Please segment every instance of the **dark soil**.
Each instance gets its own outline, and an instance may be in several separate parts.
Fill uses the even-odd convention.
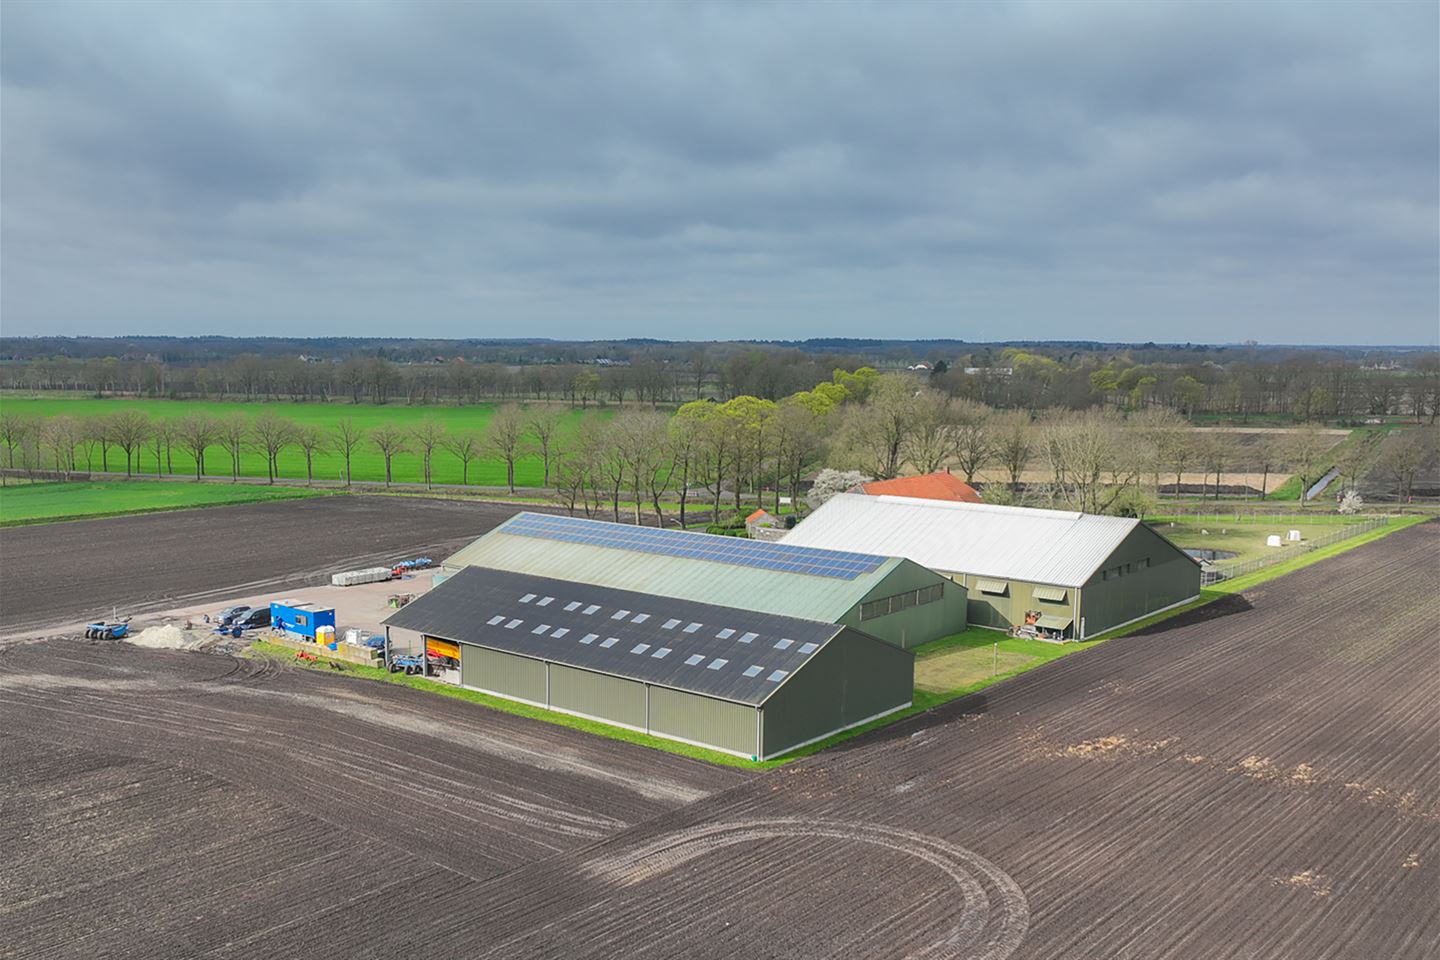
[[[122,616],[283,587],[326,583],[333,572],[423,555],[439,560],[520,511],[547,508],[493,503],[389,497],[345,496],[239,505],[53,524],[0,528],[0,635],[67,627],[117,611]]]
[[[1267,584],[1222,606],[1062,659],[955,703],[762,775],[719,769],[404,689],[202,655],[53,641],[0,651],[0,943],[14,957],[812,957],[1399,958],[1432,957],[1440,930],[1440,671],[1434,668],[1440,624],[1440,525],[1428,523]]]

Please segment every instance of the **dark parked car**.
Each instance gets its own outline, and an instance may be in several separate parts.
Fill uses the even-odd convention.
[[[240,629],[251,629],[270,626],[271,620],[271,615],[268,607],[252,609],[233,620],[228,626]]]
[[[251,608],[247,605],[237,605],[229,607],[223,609],[216,614],[216,622],[222,625],[226,625],[232,622],[238,618],[250,612]]]

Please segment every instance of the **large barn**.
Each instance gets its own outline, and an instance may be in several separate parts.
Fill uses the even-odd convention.
[[[905,649],[965,630],[967,610],[966,590],[961,586],[903,557],[812,548],[554,515],[521,513],[448,558],[441,568],[444,575],[475,566],[567,580],[863,629],[866,633]]]
[[[785,536],[783,544],[813,548],[863,551],[906,557],[967,587],[971,624],[1003,629],[1023,623],[1031,613],[1042,630],[1069,638],[1087,638],[1199,597],[1200,570],[1195,560],[1138,520],[1062,511],[843,493],[829,500]]]
[[[438,642],[454,652],[463,686],[511,699],[745,757],[767,759],[911,705],[914,656],[851,627],[517,573],[472,567],[457,572],[425,595],[389,616],[385,625],[417,631],[431,648]]]

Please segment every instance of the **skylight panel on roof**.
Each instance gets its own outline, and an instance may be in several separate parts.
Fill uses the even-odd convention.
[[[666,648],[662,647],[651,653],[651,658],[662,659],[672,653],[671,648]]]
[[[735,630],[730,628],[726,628],[719,631],[716,635],[718,639],[728,639],[735,634]]]
[[[555,598],[551,596],[545,596],[540,599],[537,603],[538,606],[546,606],[553,602]]]
[[[592,604],[584,608],[582,612],[585,615],[592,615],[600,609],[600,605]]]
[[[665,621],[662,625],[662,629],[668,630],[673,629],[681,623],[681,620],[672,618]]]
[[[588,633],[579,641],[583,644],[590,645],[598,638],[598,634],[592,633]]]
[[[646,622],[648,620],[650,615],[646,613],[639,613],[632,618],[631,622],[638,624]]]
[[[622,609],[619,610],[611,616],[611,620],[620,620],[624,619],[630,615],[631,611]]]
[[[610,637],[600,643],[600,647],[604,648],[608,648],[612,647],[619,642],[619,638],[615,637]]]
[[[704,655],[698,654],[693,654],[685,660],[686,665],[692,666],[701,662],[705,659]]]
[[[788,675],[788,671],[776,669],[766,679],[771,682],[777,682],[783,679]]]
[[[684,628],[683,632],[689,634],[695,633],[704,625],[697,622],[691,622]]]
[[[752,678],[758,675],[763,669],[760,665],[753,665],[743,670],[743,675],[748,678]]]
[[[505,624],[505,629],[514,629],[523,623],[523,621],[519,619],[513,619]]]
[[[555,638],[562,638],[570,632],[568,627],[558,627],[552,632],[551,636]]]
[[[541,624],[531,630],[532,634],[541,634],[549,631],[551,627],[551,624]]]
[[[801,645],[799,651],[801,654],[808,655],[812,653],[817,649],[819,645],[813,642],[808,642]]]
[[[707,669],[714,670],[718,670],[727,665],[730,661],[724,658],[715,658],[707,665]]]
[[[524,603],[529,603],[535,599],[537,595],[533,593],[528,593],[521,597],[519,602]]]
[[[505,619],[504,615],[497,615],[490,618],[487,622],[490,625],[496,625],[500,623]]]
[[[581,603],[578,601],[573,601],[565,605],[564,610],[567,612],[572,612],[580,607]]]
[[[738,642],[747,644],[752,642],[758,638],[758,634],[754,632],[746,632],[740,637]]]
[[[638,643],[629,651],[633,654],[640,654],[650,649],[650,645],[646,643]]]
[[[792,646],[794,642],[793,640],[787,638],[783,638],[775,643],[774,648],[781,650],[785,650]]]

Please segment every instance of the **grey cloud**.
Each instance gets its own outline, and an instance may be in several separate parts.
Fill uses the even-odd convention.
[[[683,4],[74,4],[12,0],[0,35],[3,243],[0,324],[6,332],[376,332],[403,315],[417,333],[784,337],[886,333],[911,336],[1436,341],[1438,313],[1437,8],[1424,4]]]

